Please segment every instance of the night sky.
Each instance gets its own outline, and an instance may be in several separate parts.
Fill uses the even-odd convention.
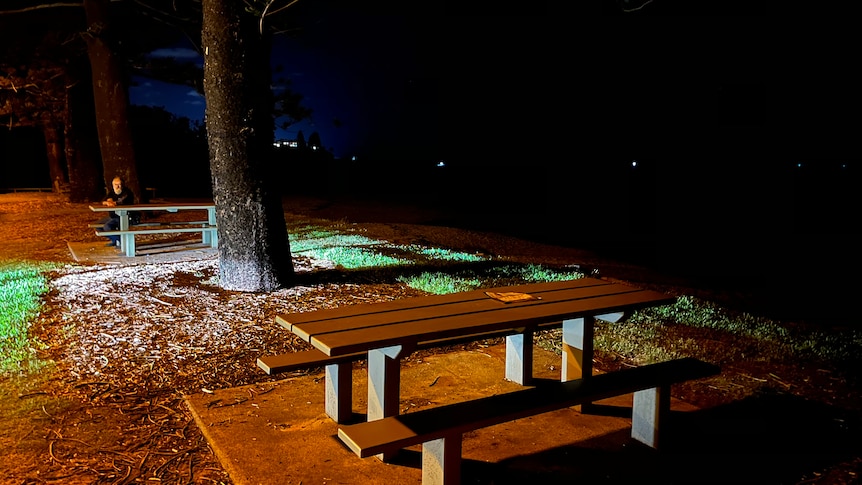
[[[274,77],[286,77],[314,112],[313,119],[276,133],[276,138],[294,138],[300,129],[306,138],[315,131],[338,158],[463,161],[495,164],[536,155],[540,158],[652,155],[664,159],[798,157],[815,158],[856,156],[852,133],[857,125],[852,114],[861,105],[857,88],[860,79],[848,57],[853,55],[853,32],[806,30],[754,16],[652,16],[565,18],[553,12],[528,15],[438,13],[425,16],[323,2],[332,8],[304,13],[302,30],[276,37],[273,64],[281,70]],[[203,116],[203,101],[182,88],[162,104],[192,118]],[[133,89],[132,102],[159,105],[151,90]],[[640,12],[668,10],[673,2],[657,1]]]

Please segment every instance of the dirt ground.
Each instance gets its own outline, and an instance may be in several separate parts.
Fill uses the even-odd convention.
[[[215,455],[185,404],[185,395],[278,382],[258,370],[254,362],[261,353],[281,353],[305,347],[272,322],[277,313],[359,302],[385,301],[420,294],[396,281],[382,281],[369,274],[333,275],[322,262],[295,257],[297,272],[305,277],[300,285],[266,295],[225,292],[212,282],[217,272],[217,258],[129,265],[79,264],[71,259],[67,243],[99,240],[86,225],[95,219],[85,204],[72,204],[50,194],[0,194],[0,261],[20,259],[55,263],[43,309],[31,325],[32,362],[19,373],[0,377],[0,484],[85,483],[234,483]],[[776,361],[747,351],[736,336],[682,327],[661,338],[692,339],[704,359],[721,364],[721,377],[674,388],[674,397],[701,409],[714,410],[709,450],[713,460],[690,463],[690,475],[673,483],[709,483],[724,459],[756,471],[732,481],[740,483],[860,483],[862,390],[856,374],[834,362]],[[377,239],[472,251],[514,261],[599,268],[603,277],[730,304],[741,295],[716,293],[645,268],[599,258],[590,252],[543,245],[495,234],[432,225],[440,217],[433,210],[366,202],[297,198],[285,200],[286,218],[315,217]],[[598,351],[595,367],[608,370],[631,364],[621,356]],[[612,467],[614,457],[604,457]]]

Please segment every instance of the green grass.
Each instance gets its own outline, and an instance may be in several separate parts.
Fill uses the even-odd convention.
[[[301,225],[290,236],[291,254],[309,257],[313,259],[330,261],[337,266],[346,269],[375,268],[402,265],[411,265],[424,261],[456,261],[463,262],[480,261],[486,258],[467,253],[438,248],[431,248],[415,245],[394,245],[382,240],[378,240],[355,234],[323,229],[312,225]],[[404,254],[405,257],[394,256],[393,254]]]
[[[43,272],[53,269],[51,265],[16,261],[0,262],[0,373],[5,374],[37,363],[33,350],[39,344],[28,337],[28,331],[31,320],[40,312],[42,304],[41,296],[48,290],[47,279]]]
[[[410,287],[433,294],[448,294],[458,292],[467,291],[479,288],[482,284],[482,280],[478,278],[466,278],[461,276],[448,274],[440,272],[424,272],[418,275],[407,277],[399,277],[398,281]]]

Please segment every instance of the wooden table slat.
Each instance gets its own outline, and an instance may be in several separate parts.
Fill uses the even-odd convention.
[[[475,290],[451,294],[426,296],[395,300],[388,302],[356,305],[298,313],[282,314],[276,317],[280,324],[289,329],[294,325],[337,319],[359,317],[365,315],[380,315],[386,312],[394,312],[407,309],[426,308],[430,309],[443,305],[464,302],[490,300],[485,291],[498,292],[520,292],[534,294],[541,297],[543,293],[564,289],[597,286],[606,286],[614,284],[608,281],[591,278],[544,283],[535,283],[513,286]]]
[[[437,295],[411,298],[379,303],[357,305],[307,312],[282,314],[277,317],[287,327],[303,324],[323,324],[330,322],[337,326],[341,326],[343,321],[371,316],[377,319],[386,318],[393,321],[403,318],[403,311],[426,311],[428,316],[436,314],[445,315],[450,314],[457,305],[479,302],[505,305],[487,296],[485,292],[523,292],[548,300],[549,294],[569,290],[585,291],[592,288],[597,289],[605,288],[608,293],[618,292],[623,285],[589,278],[558,282],[483,289],[444,295]],[[641,289],[627,286],[629,290],[642,291]]]
[[[388,325],[331,333],[303,332],[304,325],[293,326],[293,333],[304,334],[311,344],[328,355],[334,356],[363,351],[371,347],[379,348],[394,345],[415,345],[427,340],[435,340],[465,336],[472,333],[479,334],[522,327],[529,327],[558,322],[564,320],[644,307],[672,303],[676,298],[658,292],[648,291],[637,291],[580,300],[565,301],[540,305],[526,305],[508,308],[504,311],[489,311],[449,316],[442,316],[427,320],[392,323]]]
[[[518,302],[505,303],[489,297],[482,292],[482,298],[437,305],[425,305],[388,311],[333,317],[326,320],[315,319],[306,323],[294,323],[290,316],[283,316],[282,320],[289,323],[291,330],[304,340],[308,340],[311,334],[316,336],[327,333],[345,331],[356,328],[383,327],[394,323],[419,322],[444,317],[475,314],[486,312],[508,312],[512,308],[522,306],[534,308],[563,301],[597,298],[603,296],[645,291],[627,285],[619,284],[609,284],[600,286],[591,286],[574,289],[564,289],[529,293],[542,299]],[[537,313],[542,311],[536,308]]]
[[[90,209],[95,212],[104,212],[120,210],[137,211],[155,211],[162,210],[166,211],[177,210],[208,210],[214,208],[214,203],[200,202],[185,203],[180,202],[176,203],[144,204],[136,204],[117,206],[112,207],[99,205],[89,205]]]

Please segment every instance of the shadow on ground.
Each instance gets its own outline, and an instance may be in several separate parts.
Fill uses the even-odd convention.
[[[673,398],[670,417],[664,423],[658,452],[631,439],[631,394],[600,401],[589,415],[567,408],[472,431],[463,435],[462,483],[487,485],[532,483],[625,484],[692,484],[715,483],[799,484],[862,454],[859,436],[860,422],[845,410],[774,391],[762,391],[741,400],[703,410]],[[274,381],[269,388],[255,385],[188,396],[186,401],[210,444],[236,484],[333,483],[417,483],[421,482],[420,446],[409,447],[387,464],[375,458],[358,459],[337,437],[337,425],[323,413],[324,381],[321,372]],[[402,367],[401,404],[404,411],[476,398],[519,388],[501,377],[505,354],[503,344],[480,349],[429,355]],[[536,377],[559,379],[559,355],[536,348],[535,359]],[[354,418],[363,419],[366,369],[357,364],[353,373]],[[704,392],[711,392],[709,380],[702,383]],[[820,480],[817,484],[849,482]]]
[[[628,429],[530,455],[514,457],[495,464],[466,459],[463,464],[464,484],[558,483],[661,483],[665,484],[716,483],[796,484],[817,477],[819,471],[852,459],[862,451],[862,443],[859,439],[860,423],[850,420],[843,411],[786,394],[769,393],[749,397],[740,401],[710,409],[688,412],[674,412],[667,432],[673,434],[659,453],[629,439]],[[415,453],[413,466],[418,467],[418,453]],[[611,443],[622,443],[618,449]]]

